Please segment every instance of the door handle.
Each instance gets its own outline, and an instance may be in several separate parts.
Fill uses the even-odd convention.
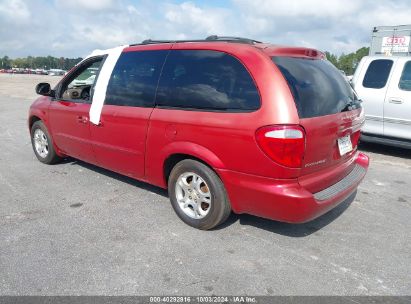
[[[398,104],[402,104],[403,102],[403,100],[398,98],[390,98],[389,101],[389,103]]]
[[[79,123],[87,124],[88,122],[88,118],[84,116],[79,116],[78,115],[77,120]]]

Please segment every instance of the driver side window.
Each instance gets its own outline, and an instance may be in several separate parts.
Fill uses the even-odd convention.
[[[92,90],[94,86],[103,61],[103,57],[98,57],[87,62],[83,64],[79,67],[74,72],[64,84],[61,90],[61,99],[80,103],[91,103]]]

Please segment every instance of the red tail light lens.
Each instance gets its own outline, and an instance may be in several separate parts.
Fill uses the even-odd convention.
[[[359,141],[360,135],[360,130],[357,131],[351,135],[352,146],[355,147],[357,146]]]
[[[295,125],[274,125],[260,128],[256,132],[256,139],[259,146],[268,157],[277,163],[287,167],[296,168],[301,168],[305,150],[305,133],[302,127]]]

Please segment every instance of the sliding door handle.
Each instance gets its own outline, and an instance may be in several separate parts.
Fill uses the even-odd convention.
[[[85,116],[79,116],[78,115],[77,120],[79,123],[87,124],[88,122],[88,118]]]

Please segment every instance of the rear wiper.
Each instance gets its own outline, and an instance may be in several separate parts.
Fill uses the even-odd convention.
[[[358,100],[352,100],[348,101],[341,111],[340,112],[350,111],[356,109],[358,109],[361,102],[362,102],[359,98]]]

